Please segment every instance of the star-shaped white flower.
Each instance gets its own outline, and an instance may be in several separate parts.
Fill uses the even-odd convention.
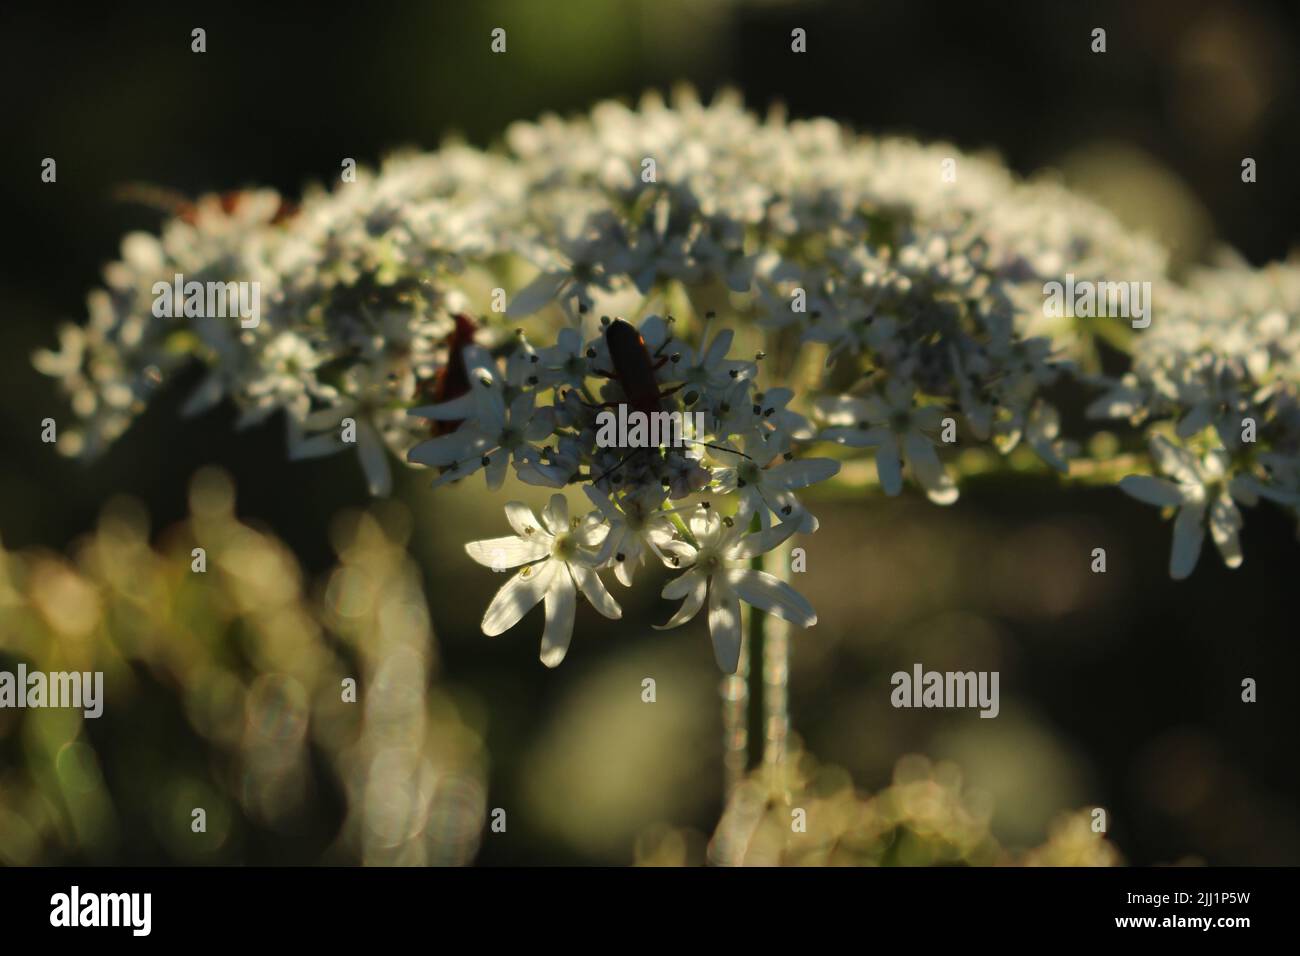
[[[609,619],[620,619],[623,611],[604,586],[594,569],[603,562],[596,550],[609,530],[600,515],[594,512],[583,519],[570,519],[566,499],[559,494],[552,496],[539,521],[532,510],[517,500],[507,503],[504,511],[516,535],[467,543],[466,551],[475,561],[497,571],[523,566],[500,588],[484,614],[481,627],[486,636],[496,636],[511,628],[539,602],[545,601],[545,622],[540,658],[547,667],[555,667],[563,660],[571,639],[576,609],[576,594],[580,591],[597,611]]]
[[[940,406],[914,406],[911,386],[899,380],[892,380],[886,387],[883,394],[860,397],[846,395],[818,401],[817,408],[829,427],[822,430],[819,437],[852,447],[876,447],[876,466],[883,490],[890,496],[899,494],[902,486],[902,467],[904,459],[930,499],[937,504],[950,504],[957,500],[958,490],[939,458],[929,432],[939,428],[946,413]]]
[[[674,539],[674,527],[666,514],[656,509],[664,496],[663,489],[652,487],[638,493],[624,495],[614,500],[591,484],[583,489],[609,524],[609,530],[601,549],[601,558],[613,562],[616,577],[624,586],[631,587],[635,570],[643,563],[647,550],[664,559],[663,548]]]
[[[795,495],[794,491],[831,478],[840,471],[840,462],[827,458],[796,459],[791,451],[774,456],[762,436],[752,432],[746,435],[743,443],[748,457],[728,456],[736,464],[715,469],[714,474],[717,489],[724,494],[736,493],[749,511],[758,513],[763,527],[769,527],[773,514],[779,514],[782,521],[793,523],[802,533],[814,533],[819,526],[816,517],[804,507]]]
[[[1197,563],[1207,527],[1227,567],[1236,569],[1243,561],[1239,540],[1242,518],[1233,498],[1233,487],[1227,476],[1229,459],[1226,449],[1216,449],[1201,457],[1188,450],[1174,445],[1162,436],[1156,435],[1149,442],[1153,457],[1161,471],[1171,476],[1173,480],[1144,475],[1128,475],[1119,482],[1120,489],[1138,500],[1161,507],[1176,508],[1170,564],[1171,578],[1178,580],[1188,577]]]
[[[723,518],[703,503],[690,515],[689,526],[696,543],[676,540],[665,547],[670,556],[668,564],[689,569],[666,585],[661,594],[665,599],[685,599],[679,609],[661,629],[676,627],[692,619],[709,597],[708,621],[716,660],[722,670],[729,674],[736,672],[741,645],[740,600],[800,627],[811,627],[818,621],[814,609],[804,597],[774,575],[748,567],[748,560],[776,548],[798,529],[792,521],[745,535],[751,514],[744,505],[734,518]]]
[[[471,388],[466,394],[440,404],[409,409],[408,416],[463,422],[454,432],[424,441],[408,450],[407,461],[447,469],[432,483],[433,487],[459,480],[483,468],[486,472],[488,487],[495,491],[503,483],[508,463],[513,458],[517,465],[536,460],[540,453],[538,444],[552,433],[555,424],[553,408],[537,409],[535,392],[522,391],[502,378],[491,359],[484,350],[471,346],[464,350]]]

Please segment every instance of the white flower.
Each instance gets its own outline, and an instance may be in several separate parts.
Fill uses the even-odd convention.
[[[1063,439],[1060,435],[1060,421],[1059,414],[1055,407],[1044,401],[1038,400],[1028,414],[1025,429],[1025,436],[1030,446],[1044,462],[1062,473],[1069,473],[1069,457],[1077,451],[1076,443]]]
[[[1227,477],[1229,458],[1225,449],[1214,449],[1201,458],[1188,449],[1177,447],[1159,434],[1150,441],[1152,455],[1161,471],[1171,476],[1174,481],[1146,475],[1128,475],[1120,481],[1119,488],[1138,500],[1161,507],[1176,508],[1170,564],[1171,578],[1183,579],[1189,576],[1197,563],[1207,525],[1225,563],[1230,569],[1240,566],[1243,560],[1239,539],[1242,518],[1233,500],[1231,484]]]
[[[294,332],[281,332],[268,342],[258,357],[260,368],[258,376],[247,384],[242,395],[248,402],[239,419],[239,428],[260,423],[277,410],[284,409],[292,419],[301,421],[308,414],[313,398],[331,399],[335,397],[333,389],[320,385],[315,378],[315,371],[320,364],[320,357],[307,340]]]
[[[747,509],[758,514],[764,528],[770,526],[772,514],[781,514],[781,520],[793,523],[801,533],[814,533],[818,527],[817,519],[799,502],[793,491],[828,479],[840,472],[840,462],[829,458],[795,459],[791,451],[774,457],[763,438],[747,436],[743,447],[751,457],[727,456],[737,464],[715,470],[716,489],[725,494],[737,493]]]
[[[882,487],[891,496],[899,494],[902,484],[902,466],[904,459],[930,499],[937,504],[950,504],[958,498],[958,490],[939,459],[933,442],[927,433],[940,427],[946,411],[938,406],[913,407],[912,388],[900,380],[893,380],[886,387],[883,395],[860,397],[846,395],[818,401],[817,407],[828,426],[818,436],[851,447],[876,447],[876,464]]]
[[[643,563],[647,549],[664,561],[663,549],[674,539],[674,527],[667,515],[656,509],[663,498],[662,489],[648,488],[637,493],[623,495],[615,501],[591,485],[586,485],[583,490],[597,507],[609,526],[600,554],[603,561],[612,562],[618,579],[624,586],[632,587],[634,571]]]
[[[761,418],[763,430],[770,430],[766,437],[769,446],[780,452],[786,451],[791,441],[810,441],[815,435],[807,417],[787,407],[796,394],[790,388],[776,387],[754,395],[754,413]]]
[[[721,518],[714,509],[702,504],[690,515],[689,526],[696,543],[677,541],[666,547],[671,565],[688,567],[686,572],[667,584],[661,593],[665,599],[685,599],[679,609],[661,629],[676,627],[692,619],[702,607],[707,593],[709,600],[708,620],[716,661],[724,673],[735,673],[741,647],[740,600],[800,627],[811,627],[818,621],[814,610],[804,597],[774,575],[746,566],[749,559],[775,549],[798,529],[794,523],[785,523],[746,535],[750,514],[743,506],[734,518]]]
[[[541,454],[537,444],[554,432],[553,408],[536,409],[533,391],[518,392],[507,402],[507,395],[518,390],[504,382],[483,350],[471,347],[465,349],[471,391],[448,402],[410,409],[408,415],[447,421],[464,420],[455,432],[424,441],[409,450],[407,457],[410,462],[446,469],[433,481],[433,488],[463,478],[482,468],[486,469],[488,488],[495,490],[503,483],[507,466],[513,457],[517,465],[535,462]]]
[[[1119,379],[1098,379],[1096,383],[1105,386],[1107,391],[1088,405],[1084,413],[1090,418],[1107,419],[1126,419],[1133,424],[1140,424],[1149,412],[1149,396],[1147,390],[1140,385],[1137,375],[1131,372],[1123,374]]]
[[[564,385],[581,388],[590,374],[590,370],[583,340],[579,331],[571,327],[564,327],[558,332],[556,345],[537,351],[541,371],[538,377],[541,385],[549,387]]]
[[[467,543],[466,552],[477,562],[497,570],[523,566],[496,594],[482,618],[482,632],[491,638],[515,626],[538,602],[545,602],[545,623],[539,659],[548,667],[555,667],[563,660],[571,639],[576,609],[576,595],[579,590],[599,613],[610,619],[619,619],[623,613],[594,570],[601,562],[595,550],[609,529],[595,512],[581,520],[569,518],[567,501],[559,494],[552,496],[539,521],[531,509],[516,500],[505,505],[506,516],[516,535]]]
[[[590,289],[609,290],[611,283],[612,262],[627,254],[622,232],[612,213],[607,211],[591,214],[568,211],[559,226],[550,248],[535,252],[535,257],[543,260],[543,269],[530,283],[515,294],[507,309],[510,317],[527,317],[557,299],[566,306],[575,300],[580,311],[590,310],[594,301]]]
[[[668,380],[685,383],[685,394],[695,391],[707,397],[719,397],[739,381],[751,378],[755,370],[754,362],[731,360],[727,358],[735,333],[729,328],[720,332],[706,345],[711,320],[701,336],[699,350],[685,344],[681,350],[681,360],[670,365],[671,371],[667,373]]]

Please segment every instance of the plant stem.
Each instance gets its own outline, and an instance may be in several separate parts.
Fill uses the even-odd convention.
[[[762,670],[763,676],[763,729],[764,737],[763,764],[773,770],[784,762],[790,725],[788,709],[788,690],[790,647],[790,624],[771,615],[761,615],[760,628],[763,632]],[[766,556],[767,570],[783,581],[788,581],[790,565],[789,556],[790,546],[788,541]]]
[[[736,672],[723,678],[720,684],[724,733],[724,796],[728,803],[744,778],[748,768],[749,654],[748,642],[742,629],[742,642]]]

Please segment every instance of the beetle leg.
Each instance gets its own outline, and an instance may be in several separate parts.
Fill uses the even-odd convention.
[[[687,383],[681,383],[665,390],[659,393],[659,398],[662,399],[670,396],[685,387]]]
[[[618,377],[616,373],[600,369],[591,369],[591,375],[612,380],[617,380]]]

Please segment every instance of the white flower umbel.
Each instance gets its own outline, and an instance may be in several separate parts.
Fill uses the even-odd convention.
[[[665,546],[669,565],[689,569],[664,587],[661,595],[667,599],[684,599],[679,609],[661,629],[677,627],[693,618],[709,597],[708,620],[716,661],[725,674],[735,673],[741,649],[740,601],[806,629],[816,624],[817,617],[810,603],[789,585],[770,573],[748,567],[746,562],[779,546],[797,530],[796,522],[782,523],[761,531],[745,534],[752,513],[744,505],[734,517],[723,518],[707,504],[700,504],[690,516],[689,525],[694,542],[679,540]]]
[[[1229,459],[1226,450],[1219,447],[1200,457],[1189,449],[1176,446],[1160,435],[1155,435],[1150,442],[1152,456],[1161,470],[1174,480],[1144,475],[1128,475],[1120,481],[1120,489],[1140,501],[1164,508],[1176,508],[1170,564],[1170,576],[1175,579],[1187,578],[1195,568],[1201,549],[1207,524],[1213,539],[1226,565],[1231,569],[1240,566],[1243,559],[1239,541],[1242,518],[1233,498],[1228,473]]]
[[[187,367],[200,367],[186,415],[228,400],[246,425],[285,412],[293,457],[337,453],[354,442],[373,494],[390,489],[388,452],[438,469],[437,485],[484,468],[489,488],[500,487],[512,464],[519,480],[552,488],[589,483],[623,501],[630,494],[681,499],[729,484],[770,518],[798,511],[791,492],[830,466],[792,461],[743,476],[816,438],[804,416],[813,404],[824,413],[822,438],[874,453],[882,487],[894,496],[907,471],[936,503],[958,497],[935,433],[949,412],[962,422],[962,459],[978,468],[986,448],[1010,457],[1022,443],[1066,477],[1077,448],[1089,447],[1092,474],[1114,474],[1137,441],[1086,441],[1102,429],[1051,403],[1092,387],[1088,416],[1121,418],[1188,439],[1212,428],[1234,460],[1233,497],[1270,496],[1300,515],[1300,261],[1253,268],[1240,260],[1171,278],[1165,250],[1057,183],[1019,181],[995,161],[960,155],[952,146],[860,136],[829,119],[759,118],[726,94],[705,105],[683,90],[669,103],[652,92],[637,106],[607,102],[578,117],[513,124],[497,149],[449,145],[432,152],[397,154],[330,190],[312,187],[295,203],[261,189],[179,202],[157,235],[131,233],[89,300],[82,330],[60,329],[59,349],[37,352],[36,366],[61,385],[76,421],[58,421],[58,451],[87,458],[101,452]],[[705,416],[707,434],[661,452],[596,444],[597,407],[629,404]],[[1149,327],[1048,309],[1049,284],[1070,278],[1152,289],[1142,300]],[[171,317],[156,314],[156,284],[171,287],[177,276],[260,288],[260,325],[186,306]],[[627,344],[610,355],[607,324],[584,341],[598,312],[637,315],[651,374]],[[1234,507],[1207,499],[1204,516],[1221,548],[1235,549]],[[747,459],[704,446],[739,447],[756,431],[764,446]],[[1185,563],[1198,526],[1190,511],[1177,540]],[[955,182],[935,174],[950,157],[962,170]],[[534,350],[514,324],[525,317],[541,348]],[[403,418],[413,404],[437,425]]]
[[[545,623],[539,659],[549,668],[562,662],[570,644],[576,609],[576,594],[580,591],[597,611],[609,619],[621,619],[622,611],[594,570],[603,562],[597,551],[609,529],[597,512],[582,519],[570,519],[566,500],[559,494],[552,496],[539,521],[531,509],[517,500],[506,504],[505,513],[516,535],[467,543],[466,551],[476,562],[499,571],[523,566],[500,588],[484,614],[481,627],[486,636],[496,636],[513,627],[535,604],[545,601]]]

